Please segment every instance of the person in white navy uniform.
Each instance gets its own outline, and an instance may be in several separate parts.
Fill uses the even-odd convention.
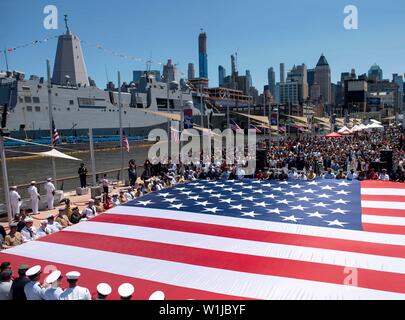
[[[112,290],[111,286],[106,283],[101,283],[97,285],[97,298],[94,300],[107,300],[107,297],[111,294]]]
[[[152,293],[149,298],[148,300],[165,300],[165,296],[164,292],[160,291],[155,291],[157,292]]]
[[[44,294],[46,289],[42,287],[40,283],[39,284],[39,280],[41,273],[41,266],[37,265],[30,268],[26,271],[26,275],[29,279],[31,281],[27,283],[24,288],[24,292],[26,296],[27,300],[44,300]]]
[[[30,186],[28,189],[28,193],[30,197],[31,201],[32,213],[34,215],[38,214],[38,210],[40,198],[40,195],[36,186],[36,182],[35,181],[31,181]]]
[[[91,295],[89,289],[77,285],[77,283],[79,279],[81,274],[79,272],[75,271],[71,271],[71,272],[66,273],[67,282],[69,283],[69,288],[63,291],[63,293],[59,296],[59,300],[91,300]]]
[[[48,227],[50,229],[51,233],[54,233],[59,231],[63,228],[62,227],[59,223],[55,221],[55,216],[52,214],[51,214],[47,217]]]
[[[27,242],[32,241],[37,239],[37,231],[35,227],[33,225],[33,219],[29,216],[24,219],[25,227],[21,230],[21,234],[24,242]]]
[[[47,182],[44,186],[46,193],[47,204],[48,210],[52,210],[54,207],[54,201],[55,191],[56,189],[52,181],[53,181],[52,178],[49,178],[48,177]]]
[[[57,270],[56,270],[49,274],[48,276],[45,280],[45,282],[48,286],[44,293],[44,299],[47,300],[59,300],[60,295],[63,293],[63,289],[61,287],[61,282],[63,278],[62,274],[61,276],[61,271]]]
[[[17,186],[11,186],[10,189],[9,195],[13,220],[17,214],[18,216],[20,212],[21,202],[21,197],[17,191]]]
[[[135,289],[133,285],[129,283],[124,283],[119,286],[118,291],[121,300],[131,300],[132,297]]]

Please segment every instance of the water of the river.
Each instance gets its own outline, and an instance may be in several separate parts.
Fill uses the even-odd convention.
[[[51,158],[44,158],[20,159],[9,159],[7,162],[9,185],[19,185],[28,183],[32,180],[43,181],[48,177],[52,177],[52,163]],[[121,158],[119,150],[113,150],[109,151],[95,151],[96,172],[121,168]],[[64,177],[73,176],[77,175],[77,171],[81,162],[62,159],[55,159],[56,165],[56,173],[58,179]],[[148,146],[143,145],[131,148],[130,153],[124,152],[125,168],[126,170],[129,159],[135,159],[138,166],[142,165],[147,157]],[[86,165],[91,175],[91,166],[90,153],[78,153],[71,155],[82,160]],[[67,191],[74,190],[79,184],[79,179],[63,181],[63,190]],[[4,192],[2,175],[0,173],[0,203],[4,203]],[[18,190],[21,196],[27,197],[25,187]],[[107,174],[111,178],[117,178],[117,172]],[[90,184],[92,180],[90,175],[87,180]],[[61,182],[58,182],[58,188],[61,188]],[[125,177],[127,178],[127,171],[125,170]],[[39,189],[43,194],[43,188]]]

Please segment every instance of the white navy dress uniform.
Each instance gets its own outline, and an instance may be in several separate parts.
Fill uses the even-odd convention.
[[[112,290],[111,286],[106,283],[101,283],[97,285],[97,291],[99,295],[96,300],[105,300],[105,299],[107,296],[111,294]],[[101,299],[100,295],[106,297]]]
[[[32,225],[29,229],[27,226],[23,226],[25,227],[21,230],[21,234],[24,242],[27,242],[32,241],[37,239],[37,231],[35,227],[33,226]],[[33,222],[33,219],[29,217],[24,218],[24,222]]]
[[[54,193],[56,189],[53,183],[51,178],[49,178],[48,177],[47,182],[44,187],[46,192],[46,196],[47,202],[48,210],[52,210],[54,207]]]
[[[134,286],[132,284],[128,283],[124,283],[120,285],[118,289],[118,292],[122,300],[123,299],[130,299],[132,296],[135,290]]]
[[[91,300],[91,296],[90,292],[87,288],[81,287],[76,285],[76,286],[72,288],[68,288],[59,296],[59,300]],[[80,275],[80,273],[76,271],[71,271],[66,274],[66,278],[69,280],[75,280],[79,279]]]
[[[165,300],[165,294],[161,291],[157,291],[153,293],[152,293],[150,297],[149,296],[149,300]]]
[[[30,281],[25,285],[24,290],[27,300],[44,300],[44,298],[45,288],[42,287],[39,282],[35,281]],[[29,277],[39,274],[41,271],[41,267],[38,265],[32,267],[26,271],[26,276]]]
[[[16,215],[20,213],[21,199],[21,197],[17,191],[17,187],[16,186],[12,186],[9,195],[10,201],[12,213],[12,215],[13,219]]]
[[[60,295],[63,293],[63,289],[58,286],[57,281],[60,277],[62,272],[58,270],[54,270],[45,280],[45,282],[51,286],[46,289],[44,293],[44,299],[47,300],[59,300]]]
[[[37,214],[38,213],[39,201],[40,193],[39,195],[38,190],[36,186],[35,185],[36,182],[32,180],[31,185],[28,189],[28,193],[30,197],[31,201],[32,211],[33,214]]]

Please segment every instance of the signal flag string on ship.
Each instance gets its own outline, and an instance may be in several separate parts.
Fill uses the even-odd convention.
[[[19,49],[24,48],[30,46],[35,46],[33,45],[41,44],[53,39],[58,38],[58,36],[53,36],[40,40],[34,40],[28,43],[21,45],[20,45],[13,47],[9,47],[2,50],[5,53],[9,52],[13,52]]]
[[[102,46],[101,44],[92,44],[86,41],[82,40],[81,39],[81,43],[90,46],[94,47],[100,50],[110,54],[114,56],[122,58],[128,60],[146,63],[156,64],[159,65],[163,65],[163,63],[159,61],[145,60],[145,59],[117,52],[118,51],[111,50]]]
[[[83,40],[79,41],[85,45],[95,47],[95,48],[117,57],[132,61],[161,65],[163,65],[163,63],[159,61],[152,60],[148,60],[130,55],[125,54],[106,48],[100,44],[93,44]],[[60,36],[50,36],[52,37],[48,37],[41,40],[34,40],[24,44],[13,47],[8,47],[0,51],[0,52],[7,53],[11,53],[22,48],[27,48],[25,47],[33,46],[44,43],[48,42],[50,40],[58,38]]]

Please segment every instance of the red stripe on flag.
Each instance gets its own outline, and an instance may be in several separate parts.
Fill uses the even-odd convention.
[[[364,208],[363,206],[362,210],[362,214],[365,215],[365,214],[368,215],[385,216],[398,217],[405,217],[405,210],[391,209],[371,208]]]
[[[231,238],[264,242],[328,249],[379,255],[405,258],[405,246],[382,244],[350,240],[336,239],[321,237],[283,233],[225,226],[167,219],[138,216],[134,216],[113,214],[104,214],[96,217],[90,221],[111,223],[138,226],[201,234]]]
[[[61,232],[38,240],[42,241],[98,250],[162,260],[234,271],[300,279],[330,283],[343,284],[348,275],[344,266],[340,266],[294,260],[256,256],[190,247],[148,241],[75,232]],[[357,268],[359,282],[358,286],[367,288],[394,292],[405,293],[405,275],[396,273],[376,271]]]
[[[403,183],[386,181],[370,180],[364,180],[366,181],[361,181],[361,188],[394,188],[403,189],[405,188],[405,184]]]
[[[63,275],[68,272],[73,270],[81,272],[81,276],[78,284],[88,288],[94,297],[96,294],[96,288],[99,283],[106,282],[111,286],[113,290],[108,300],[119,299],[118,290],[119,285],[126,282],[133,284],[135,288],[135,292],[133,296],[133,300],[147,300],[152,293],[159,290],[164,292],[167,300],[184,300],[188,299],[203,300],[241,300],[246,298],[220,294],[177,286],[136,278],[110,273],[78,267],[77,266],[61,264],[43,260],[33,259],[2,252],[0,255],[0,261],[9,261],[13,270],[13,274],[17,275],[17,269],[20,264],[27,264],[30,266],[37,265],[41,265],[43,269],[47,266],[55,266],[58,270],[62,271]],[[47,274],[43,273],[39,282],[43,283]],[[62,286],[65,288],[68,286],[64,278]]]
[[[405,196],[386,195],[362,195],[361,198],[361,200],[366,201],[381,201],[400,202],[405,202]]]

